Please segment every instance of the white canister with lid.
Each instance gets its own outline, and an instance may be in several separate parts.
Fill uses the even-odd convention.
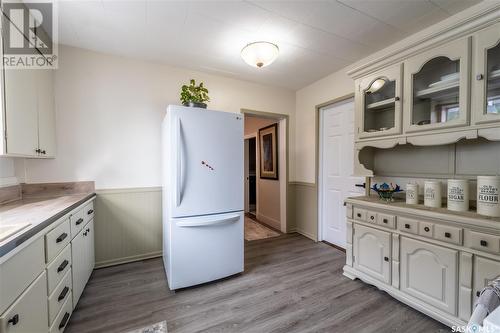
[[[440,208],[442,204],[442,198],[441,183],[442,182],[438,181],[427,180],[424,184],[424,205],[430,207],[436,208]]]
[[[449,210],[456,211],[469,211],[469,188],[467,180],[457,179],[448,179],[447,196],[447,206]]]
[[[488,216],[495,217],[500,217],[500,205],[499,201],[500,177],[498,176],[477,176],[477,213]]]
[[[406,203],[409,204],[418,204],[418,184],[416,184],[408,183],[406,186]]]

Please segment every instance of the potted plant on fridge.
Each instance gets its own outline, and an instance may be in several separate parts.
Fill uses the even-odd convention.
[[[210,101],[208,94],[208,90],[204,86],[202,81],[198,86],[193,78],[191,79],[189,85],[183,85],[181,88],[180,100],[184,106],[187,106],[203,108],[207,108],[207,104],[204,102]]]

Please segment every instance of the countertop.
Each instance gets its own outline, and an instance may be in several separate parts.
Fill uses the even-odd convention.
[[[76,194],[53,197],[22,199],[0,207],[0,226],[23,225],[29,223],[29,225],[16,233],[1,241],[0,242],[0,257],[4,256],[21,244],[84,202],[96,196],[93,192],[92,193]]]
[[[433,208],[422,205],[423,203],[416,205],[410,204],[406,204],[405,199],[396,199],[392,202],[381,201],[378,196],[368,196],[350,197],[346,199],[346,203],[361,205],[368,207],[383,209],[388,209],[400,213],[412,214],[420,217],[437,218],[450,221],[451,220],[461,223],[471,225],[478,226],[491,229],[500,234],[500,217],[490,217],[481,215],[472,210],[465,212],[450,211],[444,206],[440,208]]]

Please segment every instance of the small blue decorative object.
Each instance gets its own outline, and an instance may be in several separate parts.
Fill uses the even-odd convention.
[[[379,196],[380,199],[386,201],[390,202],[394,201],[393,194],[397,192],[401,192],[403,191],[400,187],[399,185],[390,183],[391,184],[384,183],[379,186],[376,184],[373,185],[372,190],[376,192]]]

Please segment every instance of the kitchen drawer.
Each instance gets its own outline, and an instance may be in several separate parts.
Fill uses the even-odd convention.
[[[68,245],[56,258],[54,261],[49,264],[47,268],[48,290],[48,296],[52,293],[56,287],[70,269],[71,267],[71,246]]]
[[[402,217],[398,217],[398,220],[397,225],[399,230],[410,233],[417,234],[418,234],[419,224],[420,223],[416,220],[411,219]]]
[[[0,314],[4,312],[14,301],[44,270],[45,265],[44,250],[44,241],[43,237],[40,237],[0,265]]]
[[[366,214],[367,214],[366,210],[354,207],[353,212],[354,218],[355,220],[366,221]]]
[[[419,229],[419,235],[432,238],[434,235],[434,224],[429,222],[420,222]]]
[[[377,224],[377,213],[375,212],[370,211],[366,211],[366,222],[375,224],[376,222]]]
[[[462,234],[463,230],[460,228],[453,227],[444,225],[436,224],[434,227],[434,238],[438,240],[444,241],[450,243],[461,245],[462,243]]]
[[[85,223],[84,221],[84,225],[85,224],[91,220],[94,216],[94,201],[92,199],[83,209]]]
[[[70,223],[71,239],[73,239],[83,227],[85,224],[84,213],[84,209],[82,206],[81,208],[70,216]]]
[[[395,227],[395,216],[381,213],[377,213],[377,224],[394,229]]]
[[[465,246],[470,247],[468,248],[484,251],[498,254],[500,251],[500,236],[491,235],[473,231],[466,230],[465,235]]]
[[[61,333],[64,331],[72,313],[72,303],[71,298],[72,300],[71,291],[67,297],[67,298],[60,311],[54,320],[51,327],[49,332],[52,333]]]
[[[46,274],[43,272],[0,317],[0,332],[7,333],[46,332],[48,328],[47,311],[47,295]]]
[[[54,290],[50,296],[48,300],[49,316],[49,325],[51,325],[62,307],[65,303],[68,298],[71,298],[72,284],[72,279],[71,270],[72,269],[68,270],[63,278],[59,284]]]
[[[46,262],[49,263],[60,253],[71,240],[70,233],[70,223],[67,217],[62,223],[45,235]]]

